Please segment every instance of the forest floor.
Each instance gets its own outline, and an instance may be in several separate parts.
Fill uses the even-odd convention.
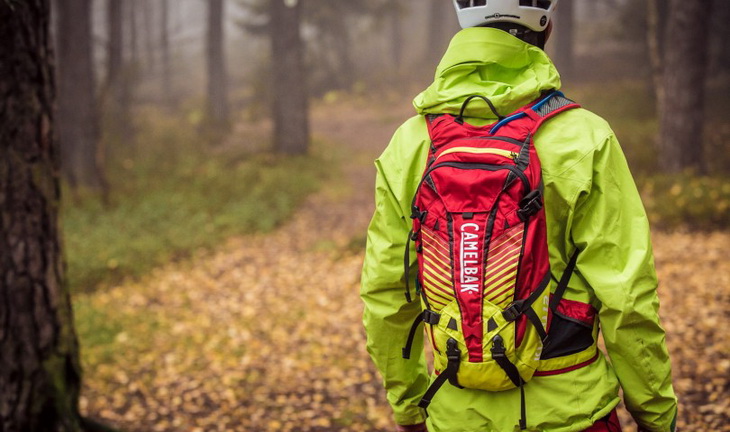
[[[373,159],[383,150],[396,126],[412,114],[410,104],[394,101],[387,115],[366,108],[367,104],[330,102],[313,109],[313,133],[334,147],[343,159],[342,176],[306,201],[289,222],[274,232],[233,238],[214,250],[197,252],[191,259],[158,268],[146,277],[75,297],[76,309],[93,316],[91,334],[95,341],[83,347],[84,387],[81,403],[83,413],[126,431],[388,431],[393,429],[380,379],[365,350],[365,337],[361,322],[362,306],[358,293],[366,227],[373,210]],[[655,232],[654,239],[656,260],[661,283],[662,316],[673,361],[676,388],[681,402],[680,428],[689,431],[730,431],[730,334],[727,330],[730,298],[730,233],[693,234]],[[626,431],[635,431],[622,412]]]

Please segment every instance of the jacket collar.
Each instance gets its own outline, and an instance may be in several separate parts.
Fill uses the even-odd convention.
[[[465,29],[456,34],[437,69],[434,82],[414,99],[414,106],[419,114],[430,114],[443,113],[458,114],[463,102],[468,96],[478,94],[488,97],[494,104],[501,115],[506,115],[537,99],[543,91],[561,88],[560,77],[552,62],[543,50],[528,44],[505,32],[497,29],[477,27]],[[465,116],[491,119],[496,118],[483,102],[475,100],[466,110]]]

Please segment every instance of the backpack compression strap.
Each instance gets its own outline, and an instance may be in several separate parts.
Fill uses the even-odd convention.
[[[447,348],[446,352],[448,360],[447,366],[437,377],[429,387],[417,406],[421,408],[426,409],[430,404],[433,397],[448,379],[453,386],[459,388],[463,388],[458,384],[457,373],[459,368],[460,356],[461,352],[458,348],[458,342],[452,338],[447,339]]]

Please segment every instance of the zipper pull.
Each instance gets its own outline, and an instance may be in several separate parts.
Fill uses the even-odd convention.
[[[519,154],[515,152],[511,152],[510,155],[511,159],[516,163],[517,163],[519,158]]]

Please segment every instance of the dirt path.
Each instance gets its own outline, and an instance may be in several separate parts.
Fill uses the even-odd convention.
[[[382,150],[396,126],[411,113],[407,103],[395,104],[397,113],[383,116],[356,104],[339,103],[317,108],[313,121],[315,135],[342,146],[345,179],[308,200],[290,223],[273,233],[233,239],[216,251],[199,253],[190,262],[170,264],[137,283],[130,283],[77,299],[77,306],[100,312],[97,323],[101,344],[85,352],[85,388],[81,406],[85,412],[128,431],[390,431],[390,410],[385,404],[379,378],[366,354],[358,292],[362,239],[372,211],[373,158]],[[674,357],[677,386],[683,395],[683,420],[685,431],[729,431],[728,381],[730,341],[726,332],[730,286],[730,266],[725,258],[730,252],[730,235],[718,234],[698,236],[660,234],[656,236],[657,261],[663,281],[661,293],[669,343]]]
[[[113,334],[106,345],[85,353],[86,375],[82,408],[91,415],[129,431],[368,431],[389,430],[390,414],[383,403],[380,382],[364,350],[358,284],[362,255],[351,251],[354,245],[360,245],[372,211],[373,158],[382,150],[396,126],[396,120],[387,121],[370,112],[361,114],[355,105],[344,108],[328,106],[316,111],[312,122],[315,135],[327,141],[344,144],[338,151],[345,162],[343,181],[310,198],[290,223],[271,234],[233,239],[214,253],[201,253],[190,262],[162,267],[140,282],[122,285],[81,299],[79,305],[106,312],[100,320],[101,331]],[[118,328],[104,328],[105,322],[122,323]]]

